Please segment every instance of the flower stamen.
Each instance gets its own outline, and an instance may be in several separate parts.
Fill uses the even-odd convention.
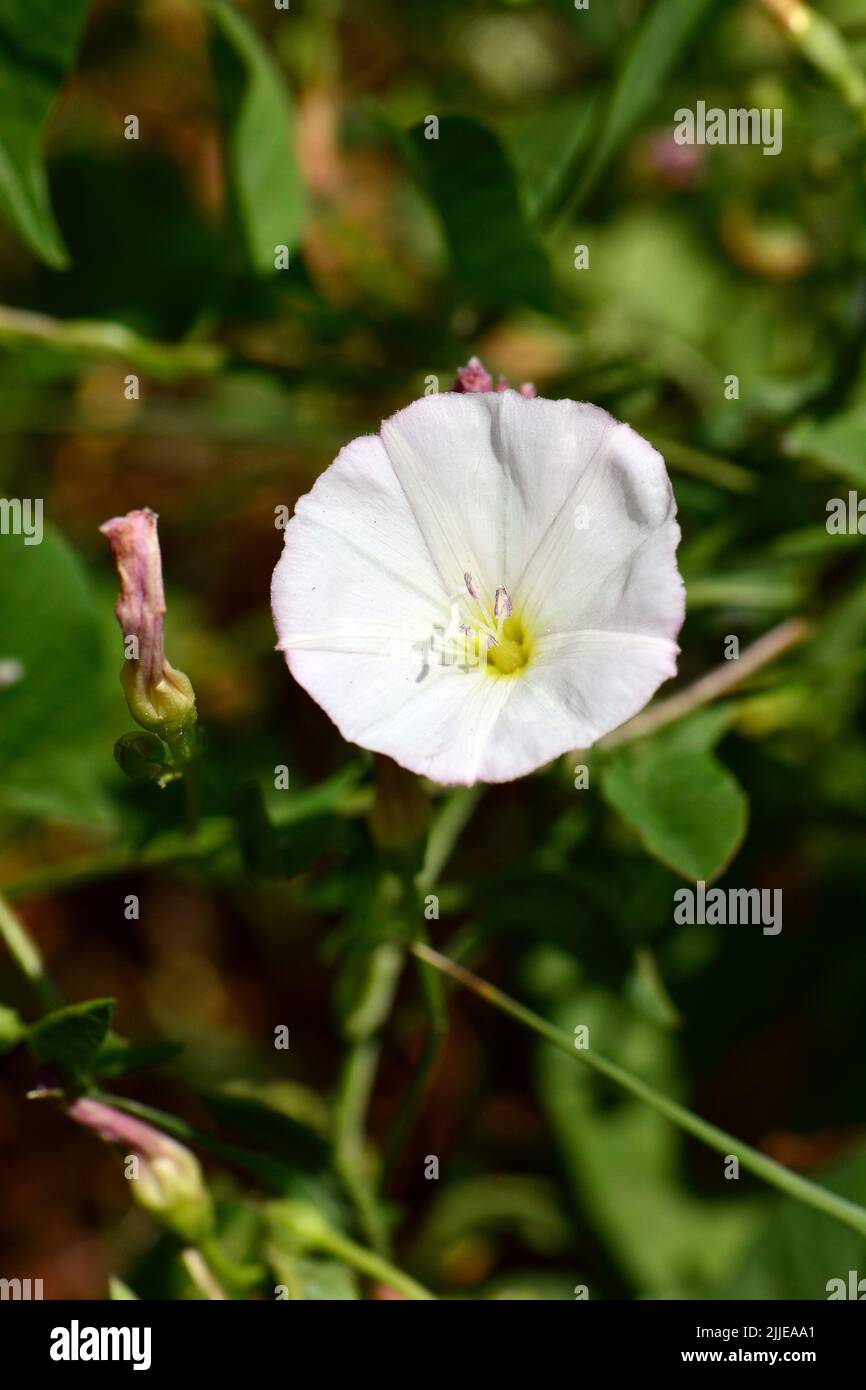
[[[494,603],[494,617],[498,620],[503,620],[511,617],[513,610],[513,605],[509,595],[504,586],[499,586],[496,591]]]
[[[481,593],[490,591],[478,587],[470,571],[465,571],[464,578],[468,598],[464,598],[461,605],[459,598],[452,606],[452,620],[448,632],[463,634],[464,669],[483,665],[491,674],[510,676],[522,669],[528,662],[528,644],[521,624],[514,616],[513,602],[505,586],[500,584],[495,590],[492,606],[489,597],[483,598]],[[474,661],[469,661],[470,649],[474,645]]]

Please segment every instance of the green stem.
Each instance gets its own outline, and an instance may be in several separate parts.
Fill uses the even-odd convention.
[[[441,982],[437,973],[419,959],[418,964],[422,999],[427,1023],[423,1048],[399,1114],[388,1142],[383,1167],[383,1187],[387,1189],[395,1174],[400,1157],[413,1129],[429,1088],[448,1028],[448,1014]],[[418,943],[429,944],[421,900],[435,885],[481,798],[483,787],[458,788],[447,798],[429,834],[423,863],[413,882],[406,883],[406,897],[409,938]]]
[[[228,1295],[211,1268],[201,1249],[194,1247],[188,1247],[181,1252],[181,1260],[191,1280],[200,1293],[207,1299],[222,1301],[227,1299]]]
[[[317,1239],[316,1243],[319,1249],[354,1267],[364,1274],[390,1287],[414,1301],[424,1301],[435,1300],[435,1295],[385,1258],[363,1247],[336,1231],[329,1229],[327,1234],[323,1232]]]
[[[399,1160],[416,1122],[429,1088],[447,1031],[448,1015],[441,978],[438,973],[422,960],[417,960],[422,998],[426,1019],[426,1029],[423,1047],[399,1113],[388,1141],[383,1166],[383,1188],[387,1190],[395,1175]],[[430,944],[418,905],[418,915],[409,923],[410,937],[419,944]]]
[[[361,1228],[376,1251],[383,1255],[388,1249],[387,1231],[381,1213],[371,1172],[371,1160],[365,1138],[366,1117],[380,1055],[380,1046],[376,1037],[369,1037],[351,1044],[343,1064],[334,1109],[334,1162],[343,1184],[355,1207]]]
[[[7,306],[0,306],[0,345],[15,348],[42,343],[76,357],[86,356],[99,361],[119,362],[166,381],[180,380],[188,376],[214,373],[223,365],[226,355],[224,347],[214,343],[192,341],[167,343],[142,337],[124,325],[111,321],[58,319],[42,314]]]
[[[193,835],[173,833],[161,838],[138,853],[131,854],[124,848],[112,848],[98,854],[83,856],[76,860],[63,862],[4,886],[3,891],[9,899],[21,900],[63,891],[128,872],[167,866],[210,857],[229,847],[234,842],[235,828],[230,820],[213,818],[204,822]]]
[[[4,896],[0,893],[0,935],[4,940],[15,963],[30,984],[34,994],[43,1010],[49,1012],[62,1004],[62,997],[48,974],[37,946],[19,918],[9,905]]]
[[[743,1168],[782,1192],[853,1229],[866,1236],[866,1210],[788,1169],[716,1126],[705,1121],[613,1062],[588,1049],[576,1049],[572,1037],[495,987],[448,958],[419,942],[409,948],[421,959],[454,979],[576,1061],[589,1067],[648,1105],[680,1127],[723,1155],[737,1157]]]

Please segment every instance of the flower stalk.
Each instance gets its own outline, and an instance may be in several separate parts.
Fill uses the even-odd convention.
[[[415,1301],[430,1301],[435,1299],[435,1295],[384,1257],[363,1247],[333,1228],[314,1207],[299,1201],[281,1201],[270,1205],[267,1214],[273,1235],[283,1244],[287,1244],[298,1254],[316,1252],[330,1255],[356,1269],[361,1273]]]

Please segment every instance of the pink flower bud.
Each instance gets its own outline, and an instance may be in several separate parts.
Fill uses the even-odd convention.
[[[492,377],[478,357],[473,355],[466,364],[458,370],[452,391],[459,393],[496,392],[501,393],[512,389],[508,379],[501,375],[495,385]],[[537,396],[536,387],[531,383],[523,383],[518,392],[525,397],[532,398]]]
[[[494,389],[493,379],[477,356],[472,356],[466,365],[458,369],[453,391],[460,393],[487,392]]]
[[[126,658],[121,673],[121,679],[132,716],[142,727],[163,737],[170,744],[175,743],[196,720],[194,690],[187,676],[170,665],[165,656],[163,627],[165,610],[161,557],[157,532],[157,515],[149,509],[142,509],[108,520],[100,529],[111,544],[120,581],[120,595],[115,610],[123,632]]]
[[[127,1158],[134,1157],[137,1161],[136,1169],[127,1174],[131,1183],[131,1193],[137,1202],[184,1240],[197,1243],[211,1233],[213,1222],[212,1203],[197,1159],[190,1151],[151,1125],[99,1101],[80,1096],[66,1108],[68,1116],[106,1141],[121,1147]]]

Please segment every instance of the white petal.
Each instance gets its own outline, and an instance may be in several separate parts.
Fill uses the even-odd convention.
[[[674,556],[680,536],[672,490],[661,455],[629,427],[612,421],[591,458],[573,470],[573,481],[565,502],[542,531],[518,584],[521,608],[530,627],[543,632],[572,632],[589,629],[648,633],[673,639],[684,617],[684,592]],[[571,402],[542,402],[567,409],[548,413],[549,435],[569,434]]]
[[[485,778],[482,769],[501,710],[513,694],[514,682],[488,679],[478,671],[465,671],[432,663],[425,668],[418,654],[413,663],[384,662],[380,657],[323,652],[293,652],[290,667],[301,684],[319,701],[346,740],[387,755],[410,770],[444,784],[470,785]]]
[[[511,494],[495,445],[502,397],[492,393],[464,394],[442,393],[415,402],[382,424],[382,439],[401,486],[427,542],[428,550],[449,593],[465,593],[464,574],[468,572],[494,587],[502,581]]]
[[[597,739],[641,710],[661,682],[676,673],[676,644],[668,640],[637,635],[589,632],[542,639],[524,678],[488,681],[495,687],[505,687],[507,691],[476,767],[475,778],[485,782],[503,782],[522,776],[571,750],[589,748]]]
[[[506,710],[497,732],[497,743],[506,743],[528,719],[536,726],[532,757],[545,762],[570,750],[587,748],[642,709],[662,682],[676,674],[677,645],[671,640],[633,633],[586,632],[542,640],[533,655],[532,669],[526,681],[516,683],[522,691]]]
[[[448,623],[449,604],[424,541],[378,436],[365,436],[350,443],[319,478],[310,493],[300,499],[285,534],[284,550],[273,577],[272,601],[279,642],[290,662],[293,649],[375,652],[408,660],[414,643],[428,638],[434,623]]]
[[[503,477],[506,526],[506,588],[520,588],[527,566],[536,555],[545,553],[548,535],[558,522],[571,517],[580,492],[593,477],[597,461],[617,423],[607,412],[591,404],[540,398],[526,399],[517,392],[509,391],[486,397],[493,415],[492,434]]]

